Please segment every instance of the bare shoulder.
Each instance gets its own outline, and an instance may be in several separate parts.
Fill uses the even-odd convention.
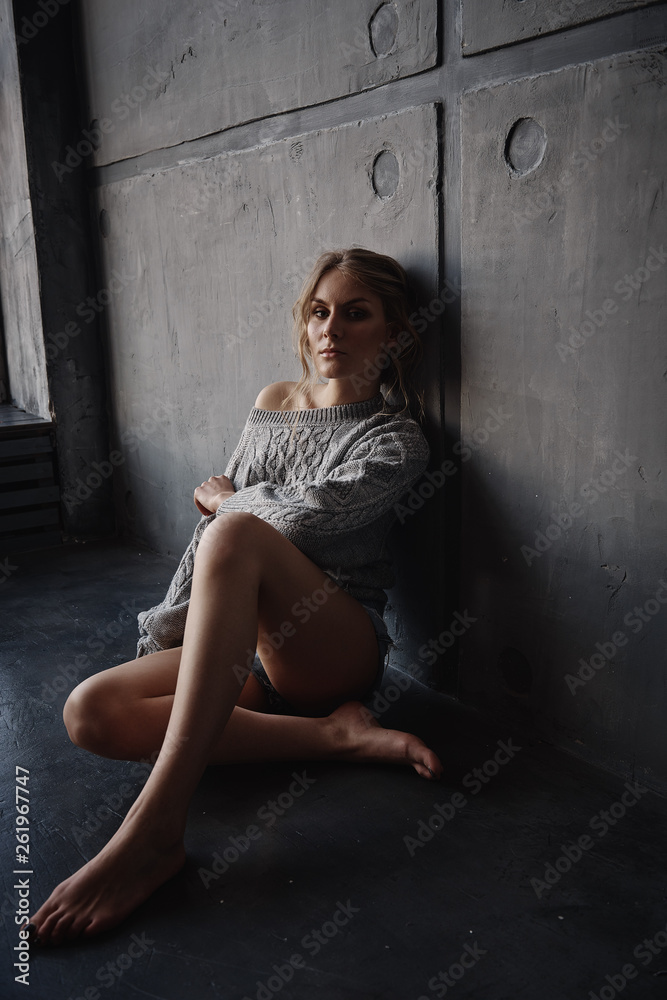
[[[270,384],[262,389],[258,395],[255,404],[256,408],[268,410],[279,410],[282,401],[295,386],[297,382],[289,381],[278,381]]]

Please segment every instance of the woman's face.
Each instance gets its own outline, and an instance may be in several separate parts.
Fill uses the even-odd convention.
[[[386,347],[393,337],[391,326],[386,323],[382,300],[365,285],[333,268],[325,273],[316,286],[310,305],[307,329],[309,346],[317,372],[326,379],[365,378],[370,389],[379,389],[380,380],[378,373],[383,367],[386,357]],[[332,348],[337,353],[322,353]]]

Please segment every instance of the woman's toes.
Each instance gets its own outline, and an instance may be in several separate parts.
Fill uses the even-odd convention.
[[[77,939],[82,934],[83,934],[90,923],[90,918],[81,916],[71,921],[64,936],[63,940],[70,941]]]
[[[56,945],[60,944],[65,938],[67,934],[67,931],[72,921],[71,915],[61,915],[51,928],[49,935],[49,943]]]
[[[35,923],[37,927],[37,933],[40,939],[41,944],[46,945],[54,943],[57,933],[59,924],[63,916],[58,906],[50,908],[43,914],[39,910],[35,918]]]
[[[440,780],[443,772],[443,768],[441,763],[438,758],[433,755],[426,765],[432,780]]]
[[[90,927],[94,924],[94,918],[89,914],[82,915],[74,921],[71,930],[77,935],[85,935]]]
[[[442,765],[437,756],[420,740],[413,742],[411,747],[412,753],[411,762],[416,771],[422,776],[430,780],[439,780],[442,773]],[[418,740],[415,736],[414,740]]]

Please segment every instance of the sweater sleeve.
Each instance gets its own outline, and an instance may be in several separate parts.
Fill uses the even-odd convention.
[[[429,457],[429,448],[422,431],[413,419],[391,426],[380,426],[370,429],[349,448],[339,463],[325,472],[297,484],[279,485],[263,482],[240,489],[222,503],[216,512],[217,517],[228,511],[243,511],[252,513],[269,523],[300,547],[306,542],[362,528],[378,519],[393,507],[425,470]]]
[[[196,550],[204,530],[214,519],[214,514],[207,517],[201,517],[195,528],[192,538],[178,565],[165,597],[162,603],[138,614],[139,636],[137,648],[137,657],[176,646],[182,644],[189,603]]]

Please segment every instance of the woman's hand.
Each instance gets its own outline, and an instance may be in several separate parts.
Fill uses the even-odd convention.
[[[222,502],[235,492],[232,482],[228,477],[222,475],[211,477],[194,491],[194,502],[199,511],[206,516],[216,512]]]

